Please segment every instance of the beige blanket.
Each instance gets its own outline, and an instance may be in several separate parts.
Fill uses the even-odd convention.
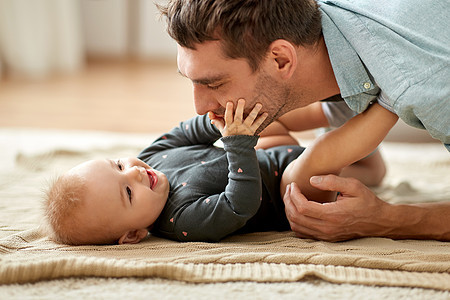
[[[90,276],[103,277],[155,277],[192,282],[219,282],[242,281],[265,282],[287,282],[298,281],[310,275],[335,283],[431,288],[450,291],[450,243],[435,241],[395,240],[380,238],[367,238],[338,243],[331,243],[295,238],[291,232],[279,232],[257,233],[230,237],[219,243],[182,243],[165,240],[151,236],[137,245],[97,246],[76,247],[54,244],[39,232],[38,227],[41,218],[39,209],[43,185],[55,175],[81,161],[95,157],[112,157],[135,155],[148,141],[127,140],[126,147],[116,145],[125,143],[111,137],[103,144],[97,142],[81,143],[85,138],[73,141],[67,145],[55,143],[59,136],[54,133],[34,141],[23,141],[17,145],[17,131],[0,131],[4,167],[0,172],[0,283],[22,283],[61,278]],[[384,144],[383,149],[390,169],[384,185],[375,191],[384,199],[391,202],[441,201],[450,199],[450,157],[444,148],[437,144]]]

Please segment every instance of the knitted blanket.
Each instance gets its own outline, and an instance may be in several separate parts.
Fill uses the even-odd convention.
[[[112,136],[99,144],[94,134],[86,144],[86,136],[73,140],[68,144],[58,144],[58,134],[53,132],[34,141],[27,140],[17,143],[19,137],[14,130],[3,130],[0,134],[3,146],[13,143],[15,147],[2,147],[2,162],[5,167],[0,171],[0,284],[31,282],[72,277],[156,277],[180,281],[205,283],[239,281],[266,282],[291,282],[314,276],[330,282],[405,287],[419,287],[450,291],[450,243],[431,240],[395,240],[384,238],[365,238],[335,243],[296,238],[292,232],[270,232],[231,236],[218,243],[181,243],[150,236],[141,243],[134,245],[94,246],[70,246],[57,244],[49,240],[40,230],[42,189],[52,177],[82,161],[97,157],[116,157],[136,155],[154,136],[148,136],[143,140],[117,140]],[[374,191],[384,200],[395,203],[441,201],[448,201],[450,197],[450,157],[444,147],[438,144],[402,144],[386,143],[381,147],[389,169],[384,185]]]

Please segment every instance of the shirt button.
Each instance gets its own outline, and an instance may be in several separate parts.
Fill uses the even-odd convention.
[[[363,86],[364,86],[365,89],[370,89],[371,87],[371,83],[367,82],[365,82]]]

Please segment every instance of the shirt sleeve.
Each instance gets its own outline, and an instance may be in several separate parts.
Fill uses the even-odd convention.
[[[256,153],[254,148],[258,139],[256,136],[230,136],[222,138],[228,161],[228,183],[224,191],[219,194],[211,195],[207,195],[187,205],[178,215],[174,223],[174,228],[177,238],[182,241],[208,241],[212,242],[217,241],[234,232],[244,226],[249,219],[256,214],[261,203],[261,177],[258,163]]]
[[[211,122],[207,115],[201,115],[182,122],[181,122],[179,126],[174,128],[169,132],[159,137],[148,147],[141,152],[137,157],[144,160],[156,153],[163,150],[185,146],[201,144],[212,144],[218,140],[221,136],[220,132]]]

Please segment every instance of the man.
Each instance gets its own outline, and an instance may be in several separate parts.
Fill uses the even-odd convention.
[[[174,0],[160,9],[168,22],[168,32],[178,43],[178,71],[193,82],[195,108],[198,114],[210,112],[217,118],[223,117],[226,102],[244,98],[249,109],[260,101],[269,115],[262,128],[294,109],[310,105],[317,106],[318,101],[343,98],[349,108],[357,113],[365,111],[371,103],[377,102],[412,126],[424,128],[450,150],[450,37],[447,5],[445,1],[400,0],[394,1],[355,1],[337,0],[333,1],[295,0],[276,1],[270,0],[219,0],[215,1],[197,0]],[[295,184],[288,186],[285,196],[286,213],[292,228],[299,237],[309,237],[334,241],[366,236],[382,236],[394,238],[427,238],[450,240],[450,202],[412,205],[392,205],[384,202],[358,181],[332,175],[311,177],[311,185],[322,190],[340,191],[337,202],[322,204],[307,200]],[[335,124],[332,103],[326,114],[311,115],[311,125]]]

